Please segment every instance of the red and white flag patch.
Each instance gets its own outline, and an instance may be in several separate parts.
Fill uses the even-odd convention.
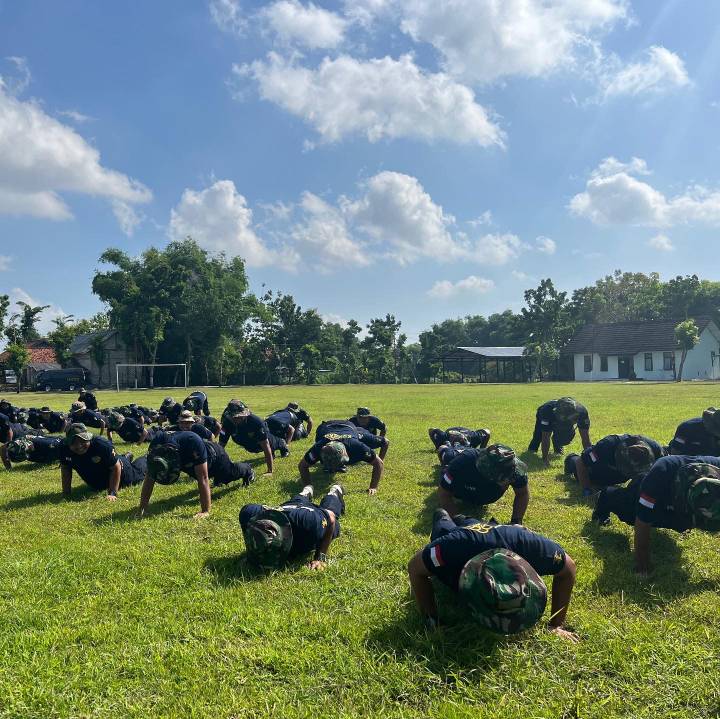
[[[452,476],[447,472],[445,472],[444,475],[444,480],[446,484],[451,485],[452,483]]]
[[[432,562],[435,567],[440,567],[444,565],[444,561],[442,557],[440,546],[436,545],[430,548],[430,558]]]
[[[593,463],[594,463],[598,461],[598,458],[596,454],[592,449],[589,453],[589,455]]]
[[[655,505],[655,499],[644,493],[640,495],[639,503],[643,506],[649,509],[653,509]]]

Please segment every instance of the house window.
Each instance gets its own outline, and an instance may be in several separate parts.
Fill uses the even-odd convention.
[[[608,359],[607,355],[601,355],[600,358],[600,371],[603,372],[607,372],[608,370]]]
[[[592,372],[592,355],[584,355],[584,372],[589,373],[587,372]]]
[[[671,371],[674,367],[674,352],[663,352],[663,369],[666,371]]]
[[[653,356],[651,352],[644,353],[644,357],[645,371],[653,371]]]

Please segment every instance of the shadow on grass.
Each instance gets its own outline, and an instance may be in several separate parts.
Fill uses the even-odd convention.
[[[546,469],[539,454],[537,452],[533,452],[529,450],[525,450],[519,455],[519,459],[527,465],[529,471],[542,471]]]
[[[10,501],[0,506],[0,511],[10,511],[26,509],[46,504],[61,504],[68,501],[82,501],[98,495],[98,492],[86,486],[74,488],[69,499],[64,496],[61,491],[55,492],[45,492]]]
[[[499,649],[506,645],[525,642],[530,633],[513,637],[504,637],[491,633],[467,618],[467,611],[452,592],[436,584],[442,625],[437,631],[427,631],[413,602],[408,602],[402,611],[389,623],[375,630],[369,634],[366,644],[371,651],[391,657],[394,662],[409,662],[416,666],[420,664],[439,677],[450,687],[469,679],[469,675],[485,671],[497,664],[500,658]]]
[[[688,571],[682,564],[682,550],[676,541],[677,534],[667,530],[652,530],[651,545],[653,571],[646,579],[634,574],[634,559],[628,535],[613,531],[611,527],[602,528],[589,519],[582,528],[582,536],[588,540],[596,553],[603,561],[603,569],[596,581],[597,590],[604,595],[620,595],[636,604],[646,607],[658,607],[681,597],[708,590],[717,591],[719,582],[707,580],[691,583]],[[619,521],[614,516],[612,521]]]
[[[304,569],[311,556],[295,559],[275,569],[266,569],[258,567],[248,561],[247,556],[244,552],[228,556],[209,558],[203,565],[204,571],[211,575],[216,583],[223,586],[232,586],[241,582],[263,581],[277,573],[292,574]]]

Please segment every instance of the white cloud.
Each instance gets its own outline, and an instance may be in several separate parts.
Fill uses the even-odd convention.
[[[472,227],[477,227],[487,225],[492,225],[493,221],[492,212],[489,210],[485,210],[480,216],[473,220],[468,221],[468,225]]]
[[[118,222],[123,233],[129,237],[133,235],[136,228],[142,222],[143,218],[142,214],[135,210],[133,207],[126,203],[115,199],[112,204],[113,212]]]
[[[36,102],[22,102],[0,88],[0,214],[28,215],[56,220],[69,219],[72,215],[58,193],[73,192],[119,200],[131,204],[146,202],[153,196],[145,186],[121,173],[101,166],[99,152],[72,129],[46,114]]]
[[[345,0],[344,5],[344,14],[349,20],[362,26],[367,27],[373,23],[378,17],[384,15],[392,6],[393,0]]]
[[[646,182],[637,179],[634,174],[648,174],[645,162],[636,158],[627,164],[620,163],[614,158],[607,158],[590,176],[585,191],[574,196],[569,203],[569,208],[572,213],[590,220],[596,224],[633,225],[656,227],[666,227],[682,224],[703,224],[720,227],[720,193],[698,185],[689,187],[684,194],[669,198]]]
[[[274,264],[290,270],[298,257],[292,252],[276,252],[267,248],[255,232],[252,225],[252,211],[247,205],[245,197],[238,193],[233,182],[229,180],[220,180],[202,191],[185,190],[178,205],[172,210],[168,233],[172,240],[180,240],[190,235],[204,248],[212,252],[223,252],[229,256],[241,256],[249,267],[258,267]]]
[[[676,54],[661,46],[651,46],[646,52],[647,58],[643,61],[629,64],[608,80],[604,92],[605,98],[624,95],[634,96],[659,94],[689,85],[690,81],[682,59]]]
[[[522,271],[516,270],[512,270],[511,275],[516,279],[520,281],[535,281],[533,277]]]
[[[16,287],[11,289],[9,293],[10,307],[8,317],[16,313],[20,313],[21,309],[16,303],[20,301],[24,302],[31,306],[42,306],[47,304],[50,306],[41,313],[36,328],[42,337],[55,328],[53,320],[60,317],[64,317],[68,314],[60,307],[51,303],[38,300],[30,295],[23,289]]]
[[[303,220],[292,229],[292,238],[306,253],[311,251],[313,261],[321,271],[327,272],[344,267],[355,268],[369,265],[370,261],[359,245],[351,236],[342,211],[334,207],[309,191],[303,195],[300,207],[303,213]]]
[[[314,127],[323,142],[336,142],[348,136],[365,135],[371,143],[386,138],[409,138],[427,141],[441,140],[484,146],[503,146],[504,133],[490,118],[487,111],[477,103],[471,90],[442,73],[430,74],[417,67],[409,54],[397,60],[388,57],[363,61],[345,55],[332,59],[326,57],[315,70],[301,66],[272,52],[266,61],[256,61],[249,65],[233,67],[237,78],[249,76],[256,81],[261,98],[276,104]]]
[[[556,245],[555,241],[547,237],[538,236],[535,241],[537,251],[549,255],[553,255],[556,251]]]
[[[348,320],[342,316],[334,313],[321,313],[321,317],[324,323],[340,324],[342,327],[346,327],[348,323]]]
[[[492,280],[472,275],[455,283],[448,280],[436,281],[427,294],[431,297],[437,299],[448,299],[463,295],[479,295],[484,294],[492,290],[495,286]]]
[[[659,234],[647,240],[647,245],[654,249],[665,252],[672,252],[675,248],[670,238],[663,234]]]
[[[84,124],[92,121],[95,119],[93,117],[86,115],[75,110],[64,110],[57,113],[59,116],[64,117],[77,124]]]
[[[479,263],[491,265],[503,265],[516,258],[528,248],[515,234],[506,233],[504,234],[488,234],[480,238],[474,243],[474,247],[466,252],[466,257]]]
[[[321,48],[335,48],[343,41],[347,22],[343,18],[336,14],[310,3],[306,7],[297,0],[278,0],[265,8],[261,13],[281,40],[288,44],[295,43],[314,49]]]
[[[7,255],[0,255],[0,271],[9,271],[12,260],[12,257]]]
[[[558,69],[572,66],[578,53],[585,51],[595,36],[609,29],[618,21],[629,18],[626,0],[455,0],[451,3],[434,0],[395,0],[401,15],[401,29],[417,42],[431,43],[440,53],[445,71],[470,83],[489,83],[511,75],[534,77],[544,76]]]
[[[209,7],[211,17],[215,24],[223,31],[240,35],[246,30],[247,22],[244,16],[239,0],[210,0]]]
[[[10,56],[5,58],[13,67],[13,75],[0,75],[0,88],[4,87],[7,92],[12,95],[19,95],[28,87],[32,79],[32,75],[25,57]]]

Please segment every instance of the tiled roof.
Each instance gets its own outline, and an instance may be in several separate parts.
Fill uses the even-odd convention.
[[[39,363],[58,364],[55,352],[49,341],[42,339],[29,342],[25,345],[30,354],[30,359],[30,364]],[[0,362],[7,362],[10,357],[9,352],[5,351],[0,356]]]
[[[590,324],[582,327],[562,351],[569,354],[594,353],[609,355],[631,355],[646,351],[671,351],[677,349],[674,330],[681,320],[677,319],[669,320],[621,322],[609,324]],[[701,333],[712,320],[708,317],[698,317],[694,319]]]

